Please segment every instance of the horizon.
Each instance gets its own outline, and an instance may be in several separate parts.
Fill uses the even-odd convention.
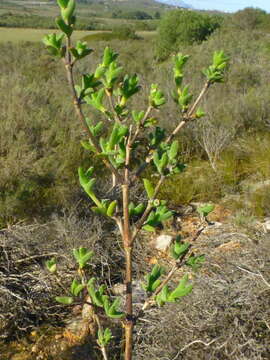
[[[269,0],[259,0],[255,1],[245,0],[240,0],[236,1],[230,0],[223,0],[216,2],[218,1],[210,0],[184,0],[185,3],[193,7],[194,8],[202,10],[217,10],[227,12],[234,12],[248,7],[259,8],[268,12],[270,12],[270,4]]]

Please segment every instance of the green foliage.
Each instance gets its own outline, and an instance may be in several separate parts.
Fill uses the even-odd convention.
[[[155,300],[159,306],[162,306],[166,304],[164,303],[170,302],[174,302],[179,301],[182,297],[187,295],[192,291],[193,285],[189,283],[189,279],[188,274],[187,274],[183,276],[178,285],[174,290],[170,291],[168,285],[166,285],[162,288],[161,292],[157,295]]]
[[[212,204],[208,204],[203,206],[202,206],[197,209],[198,213],[203,217],[207,217],[214,209],[216,207]]]
[[[100,328],[98,331],[98,344],[102,347],[106,347],[108,345],[112,338],[112,333],[110,329],[108,328],[107,327],[104,331],[104,333]]]
[[[181,241],[181,236],[178,235],[175,240],[173,244],[171,245],[170,250],[171,256],[176,260],[177,260],[181,257],[186,254],[189,249],[191,245],[190,243]]]
[[[240,10],[233,14],[229,20],[232,24],[235,27],[242,30],[246,30],[248,31],[260,28],[261,27],[268,22],[269,22],[269,14],[268,14],[263,10],[258,8],[248,7],[246,9]]]
[[[190,45],[194,43],[198,43],[206,40],[211,33],[220,26],[221,20],[215,16],[212,16],[192,11],[182,10],[174,10],[166,13],[166,14],[161,20],[158,30],[157,51],[157,55],[159,59],[165,59],[171,52],[179,50],[180,46],[186,45]]]
[[[186,262],[186,266],[187,265],[191,267],[193,271],[197,271],[202,265],[205,261],[205,256],[203,255],[191,255]]]
[[[80,269],[83,269],[87,264],[93,255],[93,251],[89,251],[89,250],[83,247],[79,247],[81,248],[75,249],[73,251],[73,255],[76,260],[78,264]]]
[[[112,29],[112,34],[111,32],[112,37],[121,40],[136,40],[140,39],[135,30],[132,26],[122,25],[121,26],[117,26]]]
[[[85,287],[85,285],[79,282],[75,279],[74,279],[71,285],[70,291],[72,295],[76,296],[80,296],[79,295],[81,292]]]
[[[66,305],[71,305],[73,302],[73,298],[71,297],[61,296],[63,297],[55,297],[55,300],[60,303]]]
[[[209,68],[203,71],[203,72],[207,79],[210,83],[219,82],[223,82],[224,78],[224,73],[226,69],[228,66],[228,62],[229,58],[225,55],[223,51],[219,51],[221,52],[215,52],[213,58],[213,64],[209,66]]]
[[[157,206],[156,207],[149,215],[145,223],[144,224],[143,229],[147,231],[152,232],[156,230],[156,228],[161,226],[163,222],[167,221],[169,219],[173,216],[173,212],[168,209],[164,201],[161,201],[161,204]]]
[[[160,266],[157,264],[152,268],[151,273],[150,273],[145,276],[146,283],[143,283],[142,285],[146,292],[153,292],[158,288],[161,283],[160,277],[164,274],[164,269]]]
[[[103,297],[106,287],[105,285],[101,285],[97,290],[95,287],[95,283],[96,279],[95,278],[91,278],[88,282],[87,284],[87,288],[88,292],[91,297],[91,299],[95,305],[99,307],[103,307],[104,305],[104,301]]]
[[[46,261],[45,264],[47,268],[51,273],[55,273],[57,270],[57,266],[56,259],[54,258],[51,259]]]

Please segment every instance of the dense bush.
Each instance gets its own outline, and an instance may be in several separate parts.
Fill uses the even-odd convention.
[[[184,10],[174,10],[168,12],[161,20],[158,32],[157,53],[158,57],[162,59],[167,57],[172,52],[177,52],[182,45],[190,45],[194,43],[199,43],[207,39],[207,38],[214,30],[220,26],[220,18],[196,12]]]
[[[267,19],[269,22],[269,16],[265,11],[258,8],[253,8],[249,7],[251,8],[246,8],[243,10],[241,10],[232,15],[231,21],[234,26],[243,30],[253,30],[260,27],[267,22]]]
[[[149,14],[147,12],[138,10],[136,11],[123,12],[120,10],[118,11],[113,13],[112,16],[114,18],[130,19],[139,20],[143,20],[152,19],[152,16]]]

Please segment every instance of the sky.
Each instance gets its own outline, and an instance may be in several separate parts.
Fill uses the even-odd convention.
[[[268,12],[270,12],[270,0],[234,0],[236,1],[230,0],[184,0],[185,3],[189,4],[193,7],[199,9],[208,9],[213,10],[213,9],[222,11],[233,12],[242,9],[246,7],[255,7],[260,8]]]

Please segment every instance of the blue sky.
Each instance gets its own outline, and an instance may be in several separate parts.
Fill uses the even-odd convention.
[[[191,5],[195,8],[200,9],[213,9],[217,10],[233,12],[246,7],[257,7],[267,11],[268,12],[270,12],[270,0],[258,0],[254,1],[250,0],[235,0],[237,1],[229,0],[184,0],[184,2]]]

